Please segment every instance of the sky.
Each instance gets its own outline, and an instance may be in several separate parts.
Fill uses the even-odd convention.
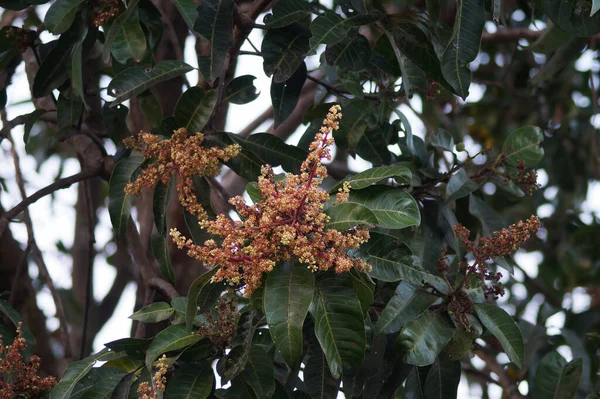
[[[68,248],[72,245],[74,230],[74,207],[78,190],[75,186],[55,192],[53,196],[46,196],[30,206],[36,238],[55,284],[61,288],[71,288],[71,258],[57,249],[56,243],[60,241]],[[255,84],[260,92],[259,98],[247,105],[231,104],[225,131],[238,132],[254,118],[270,107],[270,80],[263,72],[261,56],[240,56],[236,76],[250,74],[256,76]],[[26,180],[26,190],[29,195],[46,186],[58,178],[73,175],[81,170],[76,159],[68,159],[62,165],[58,157],[49,158],[38,170],[34,157],[26,154],[22,138],[23,126],[18,126],[11,131],[21,160],[21,168]],[[135,300],[135,283],[129,283],[112,317],[99,333],[94,342],[94,350],[103,349],[103,343],[130,336],[131,320],[127,318],[133,311]],[[8,92],[7,116],[9,120],[33,110],[23,64],[18,67]],[[9,209],[20,201],[7,139],[0,144],[0,164],[6,166],[0,169],[0,177],[5,180],[8,190],[0,196],[4,209]],[[101,300],[110,288],[116,273],[103,256],[97,256],[94,265],[94,292],[96,300]],[[96,231],[96,249],[100,251],[108,246],[109,252],[116,249],[111,241],[113,230],[105,207],[98,215],[98,224]],[[588,190],[588,197],[582,207],[584,214],[583,218],[591,222],[594,214],[600,214],[600,183],[592,183]],[[583,288],[578,288],[566,296],[563,306],[577,313],[589,309],[590,299]],[[414,133],[422,137],[425,133],[423,124],[410,108],[418,112],[423,108],[419,96],[414,96],[410,103],[411,107],[403,105],[399,108],[408,118]],[[530,277],[536,277],[542,257],[540,252],[526,253],[520,250],[514,257]],[[48,326],[53,329],[58,327],[53,300],[46,287],[38,294],[38,303],[48,317]],[[575,65],[577,69],[599,71],[600,66],[590,51],[586,51]],[[564,313],[560,312],[547,320],[546,325],[550,334],[559,334],[564,320]],[[525,319],[534,323],[537,312],[543,301],[543,297],[534,297],[525,313]],[[191,36],[186,42],[184,54],[185,62],[197,68],[194,48],[194,40]],[[16,239],[22,243],[28,241],[24,224],[12,223],[10,227]],[[463,378],[459,393],[461,397],[481,397],[476,387],[469,392]],[[476,101],[482,97],[484,88],[473,84],[467,102]],[[371,165],[367,162],[350,158],[350,168],[355,171],[364,170]],[[309,71],[318,67],[319,53],[325,49],[321,48],[317,55],[306,58]],[[262,31],[254,30],[249,38],[258,49],[262,40]],[[539,217],[549,216],[554,210],[550,203],[538,208]],[[301,125],[287,142],[296,144],[306,127]],[[525,287],[517,284],[510,294],[518,297],[526,295]],[[479,149],[477,144],[467,139],[465,143],[469,153],[476,153]],[[197,71],[188,72],[187,79],[193,87],[198,81]],[[539,170],[540,184],[546,185],[548,180],[545,171]],[[566,346],[558,350],[569,360],[573,357]],[[35,278],[38,274],[37,267],[32,263],[30,267],[30,275]],[[492,397],[500,397],[500,389],[492,385]],[[53,36],[46,32],[40,38],[45,42],[52,40]],[[256,132],[265,131],[271,123],[267,122],[256,129]],[[523,282],[523,275],[517,270],[512,278]],[[556,194],[556,189],[545,190],[549,200]],[[497,28],[490,21],[485,28],[492,32]],[[247,41],[241,50],[253,51]],[[543,23],[539,23],[531,29],[544,29]],[[475,357],[475,366],[482,367],[483,363]],[[573,100],[584,106],[582,96]],[[522,383],[519,388],[526,394],[526,383]],[[107,87],[108,79],[101,81],[101,87]],[[109,153],[114,152],[114,148],[110,144],[107,148]],[[480,62],[490,61],[478,59],[473,66]]]

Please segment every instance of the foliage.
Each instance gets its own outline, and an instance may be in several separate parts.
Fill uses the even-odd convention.
[[[583,212],[589,181],[600,179],[598,133],[589,122],[597,114],[596,70],[582,72],[573,65],[594,50],[600,27],[599,2],[547,0],[533,4],[473,0],[410,2],[391,0],[256,0],[152,1],[0,0],[4,10],[0,40],[0,101],[4,125],[0,136],[14,157],[21,204],[0,212],[2,246],[14,241],[12,220],[22,213],[28,239],[20,261],[10,265],[10,275],[33,293],[45,285],[52,293],[61,329],[47,358],[66,357],[66,363],[50,371],[62,376],[49,397],[178,398],[335,398],[341,391],[346,398],[457,397],[461,380],[472,386],[500,386],[505,397],[591,397],[598,394],[599,262],[597,217]],[[75,240],[68,252],[73,260],[73,289],[56,289],[37,243],[28,206],[40,198],[79,181]],[[25,150],[42,167],[49,158],[78,158],[82,172],[27,197],[14,134],[20,124]],[[131,337],[110,342],[100,351],[90,355],[92,339],[114,310],[128,280],[137,282],[137,300]],[[34,110],[8,121],[10,84],[24,60]],[[258,100],[257,77],[244,70],[245,57],[260,57],[265,75],[270,78],[270,111],[248,118]],[[107,257],[118,272],[112,289],[100,303],[94,299],[92,283],[94,257]],[[9,366],[36,377],[39,360],[22,363],[25,340],[34,333],[19,326]],[[24,303],[17,311],[0,299],[3,331],[34,317]],[[100,212],[112,222],[112,252],[93,246]],[[593,305],[582,312],[564,306],[584,286]],[[534,250],[542,256],[535,273],[518,258]],[[227,116],[247,120],[248,128],[237,132],[226,131]],[[555,314],[565,315],[560,333],[544,328],[545,320]],[[187,38],[196,40],[197,68],[183,54]],[[40,277],[33,285],[27,266],[29,258],[38,265]],[[34,335],[50,340],[43,322]],[[249,39],[263,30],[259,48]],[[2,384],[24,385],[9,375]],[[50,377],[42,380],[44,392],[54,383]],[[273,125],[266,131],[259,127],[272,119]],[[552,205],[551,215],[538,211]],[[196,73],[198,85],[187,82]]]

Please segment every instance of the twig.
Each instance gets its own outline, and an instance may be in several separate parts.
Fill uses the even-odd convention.
[[[312,81],[324,87],[329,91],[337,95],[342,97],[347,98],[346,95],[350,94],[349,92],[342,90],[339,89],[334,86],[333,86],[322,80],[310,75],[307,75],[307,79]]]
[[[238,54],[241,55],[249,55],[258,56],[262,56],[262,54],[260,52],[256,51],[250,51],[240,50]]]
[[[158,289],[162,292],[171,300],[181,296],[172,284],[167,281],[163,279],[158,277],[154,277],[147,283],[150,287]]]
[[[486,367],[497,375],[499,380],[499,384],[503,389],[505,397],[509,399],[521,399],[524,397],[519,393],[516,381],[510,377],[502,365],[500,365],[494,357],[486,352],[482,347],[478,347],[472,351],[486,363]]]
[[[272,119],[274,114],[273,107],[271,106],[254,120],[248,124],[245,128],[241,130],[238,134],[241,138],[245,138],[249,136],[252,132],[265,122],[270,119]]]
[[[18,284],[25,268],[28,262],[27,262],[29,254],[31,251],[31,243],[32,242],[28,241],[27,246],[25,250],[22,255],[14,275],[12,286],[9,299],[9,304],[14,306],[15,302]]]
[[[83,186],[83,198],[85,206],[88,231],[88,256],[85,294],[84,317],[80,348],[80,359],[84,358],[86,354],[86,346],[89,324],[89,317],[90,307],[92,304],[93,288],[92,284],[94,256],[95,232],[94,208],[93,206],[89,179],[82,182]]]
[[[18,204],[4,214],[0,220],[0,237],[2,235],[9,222],[20,213],[27,210],[28,206],[45,196],[50,194],[58,190],[70,187],[73,184],[91,177],[100,175],[102,171],[91,168],[85,169],[74,175],[56,180],[55,182],[39,190],[30,196],[25,198]],[[8,139],[12,142],[12,137]]]
[[[41,251],[36,243],[30,215],[26,206],[24,212],[24,220],[26,227],[30,245],[33,256],[38,266],[40,274],[51,292],[56,309],[57,316],[60,322],[61,336],[63,340],[65,358],[69,359],[72,358],[72,352],[70,335],[62,301],[54,285],[42,255]],[[10,132],[7,138],[11,144],[11,154],[13,158],[17,183],[21,195],[25,202],[27,198],[23,177],[20,168],[20,163],[18,154]]]

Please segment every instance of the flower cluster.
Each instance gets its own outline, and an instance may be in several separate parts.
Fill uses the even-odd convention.
[[[137,390],[138,396],[139,399],[156,399],[159,397],[158,390],[163,392],[166,390],[166,386],[167,380],[165,376],[168,370],[168,361],[165,354],[157,360],[155,368],[156,370],[152,378],[152,385],[146,381],[140,383]]]
[[[89,6],[91,10],[91,19],[93,24],[97,27],[101,26],[111,22],[116,17],[121,14],[122,10],[119,0],[94,0],[89,2]]]
[[[204,136],[201,132],[188,137],[186,129],[183,128],[175,131],[170,139],[161,141],[157,135],[145,133],[124,140],[125,146],[140,151],[146,159],[154,159],[153,163],[145,168],[134,182],[129,184],[125,188],[125,193],[131,195],[139,194],[144,187],[152,187],[160,181],[166,185],[175,173],[179,178],[177,189],[180,202],[186,209],[200,220],[207,219],[206,212],[199,203],[194,192],[193,176],[217,176],[221,169],[221,162],[226,162],[241,151],[240,145],[234,144],[224,148],[203,146]]]
[[[510,254],[517,250],[523,242],[527,241],[530,237],[538,231],[540,227],[540,222],[539,218],[535,216],[531,216],[528,220],[518,222],[509,226],[509,227],[493,233],[492,237],[481,237],[477,243],[469,239],[470,231],[460,224],[455,225],[453,229],[457,237],[463,244],[467,252],[471,252],[475,259],[472,266],[465,262],[460,262],[460,267],[466,271],[465,286],[469,286],[469,276],[473,275],[483,281],[491,281],[492,285],[488,287],[486,294],[490,295],[496,298],[504,294],[504,289],[499,282],[503,274],[489,271],[487,262],[496,258]]]
[[[36,356],[31,356],[26,363],[24,360],[23,353],[27,347],[26,341],[23,337],[21,323],[18,324],[17,331],[17,336],[11,345],[3,346],[0,335],[0,373],[1,377],[0,384],[0,399],[11,399],[16,397],[23,398],[38,398],[51,391],[57,381],[54,377],[39,377],[38,372],[40,365],[40,358]]]
[[[206,322],[201,325],[198,331],[198,334],[210,340],[216,347],[224,348],[230,345],[232,339],[236,332],[239,315],[235,305],[233,292],[230,292],[230,297],[224,296],[220,297],[215,308],[218,315],[215,321],[212,312],[206,313]]]
[[[246,284],[244,295],[249,296],[262,282],[263,275],[271,271],[277,263],[287,261],[294,257],[313,271],[333,269],[338,273],[348,271],[353,267],[363,271],[369,267],[365,261],[349,257],[345,251],[356,248],[369,239],[368,230],[358,227],[342,232],[324,227],[330,218],[323,212],[324,206],[330,195],[319,186],[328,173],[322,163],[322,159],[332,159],[328,147],[334,142],[330,134],[338,128],[342,116],[339,106],[332,106],[319,132],[310,146],[310,153],[302,164],[300,175],[288,173],[283,181],[276,182],[271,167],[267,165],[262,167],[262,176],[257,180],[262,200],[254,205],[248,205],[242,197],[234,197],[230,201],[244,221],[232,221],[225,215],[219,215],[215,221],[202,220],[200,224],[210,233],[222,238],[221,246],[213,240],[207,240],[202,247],[183,237],[176,229],[171,230],[171,235],[179,248],[187,247],[189,256],[200,260],[208,267],[220,266],[212,281],[227,281],[230,285]],[[346,200],[349,188],[346,184],[338,195],[338,202]]]

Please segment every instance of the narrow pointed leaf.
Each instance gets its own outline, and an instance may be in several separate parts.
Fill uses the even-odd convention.
[[[166,233],[167,227],[167,220],[166,222],[167,211],[171,198],[173,189],[175,184],[175,179],[171,179],[168,184],[163,184],[162,182],[158,182],[155,187],[153,197],[153,210],[155,225],[159,233],[163,235]]]
[[[325,355],[332,375],[336,378],[340,376],[344,368],[357,366],[363,361],[366,343],[364,321],[360,303],[356,297],[350,276],[343,274],[326,273],[317,278],[317,290],[310,311],[315,321],[315,334]]]
[[[342,203],[329,208],[324,212],[330,217],[329,221],[326,225],[327,228],[333,228],[339,231],[345,231],[352,227],[363,226],[376,225],[379,221],[373,212],[365,206],[354,203]]]
[[[237,77],[227,84],[225,91],[225,97],[222,102],[230,102],[236,104],[245,104],[254,101],[260,94],[254,84],[255,76],[251,75],[243,75]]]
[[[20,315],[6,300],[0,299],[0,312],[6,316],[14,325],[16,330],[16,328],[21,321],[21,329],[23,337],[27,343],[27,347],[24,352],[27,359],[34,353],[36,344],[36,339],[35,337],[27,325],[22,319]]]
[[[336,399],[337,397],[341,379],[333,377],[330,370],[323,352],[319,347],[316,347],[311,349],[310,354],[304,370],[304,376],[305,388],[311,399]]]
[[[298,68],[288,80],[278,83],[273,79],[271,83],[270,92],[273,107],[275,127],[279,126],[283,122],[289,117],[294,110],[297,104],[306,79],[307,73],[306,65],[303,61]]]
[[[224,289],[225,289],[225,285],[221,282],[213,283],[211,280],[217,271],[217,268],[214,268],[200,276],[193,282],[189,289],[187,298],[188,298],[186,313],[186,328],[191,331],[196,314],[201,314],[207,312],[215,303]]]
[[[334,136],[337,142],[345,143],[350,149],[354,149],[360,141],[366,131],[368,124],[368,117],[373,111],[375,106],[373,101],[359,99],[355,99],[344,105],[343,112],[344,118],[341,122],[338,130],[334,132]]]
[[[382,312],[375,326],[374,334],[390,334],[398,332],[408,322],[415,320],[427,310],[437,299],[437,298],[411,284],[405,282],[401,282],[396,289],[395,293]]]
[[[421,215],[417,204],[413,197],[406,191],[388,186],[377,185],[372,187],[368,190],[352,191],[349,198],[348,203],[354,203],[362,205],[368,208],[374,213],[378,220],[377,226],[393,229],[399,229],[411,226],[419,225],[421,221]]]
[[[464,197],[468,195],[479,188],[479,184],[469,178],[469,177],[464,169],[460,169],[459,171],[450,178],[446,187],[446,194],[445,201],[447,202],[455,200]]]
[[[200,365],[191,363],[186,363],[177,369],[172,379],[168,382],[165,394],[167,399],[205,399],[209,397],[212,390],[214,378],[213,371],[209,364]]]
[[[533,167],[544,157],[544,150],[540,146],[543,141],[543,132],[539,127],[533,126],[525,126],[512,132],[505,141],[502,149],[505,156],[505,162],[511,165],[517,165],[520,160],[524,161],[526,167]]]
[[[442,72],[444,77],[454,89],[457,94],[464,99],[468,96],[471,79],[471,72],[469,65],[477,57],[484,25],[486,20],[485,8],[483,0],[458,0],[453,32],[452,36],[442,56]]]
[[[399,183],[409,184],[412,178],[412,173],[408,167],[401,165],[392,165],[390,166],[384,166],[368,169],[351,177],[345,179],[335,185],[329,192],[334,194],[346,181],[350,184],[350,188],[354,190],[360,190],[371,186],[371,185],[392,177],[396,178]]]
[[[271,398],[275,390],[274,369],[273,359],[264,349],[257,345],[253,345],[250,350],[247,364],[242,376],[246,382],[253,390],[257,398]]]
[[[45,25],[48,31],[56,35],[62,34],[64,32],[72,25],[75,19],[79,6],[86,1],[83,0],[58,0],[52,4],[48,10],[44,19]]]
[[[496,305],[481,303],[474,306],[479,319],[489,332],[497,338],[511,361],[521,368],[524,360],[524,347],[523,336],[520,329],[512,317],[501,308]]]
[[[314,274],[306,266],[295,260],[276,266],[268,275],[264,285],[264,300],[263,307],[270,333],[276,348],[291,368],[302,354],[303,341],[302,328],[312,300],[315,288]]]
[[[122,71],[113,78],[108,87],[108,94],[116,98],[111,104],[112,107],[128,99],[141,93],[151,87],[159,83],[184,74],[192,70],[194,68],[183,62],[171,60],[161,61],[152,68],[134,67]]]
[[[324,14],[319,16],[311,23],[310,28],[312,35],[310,39],[310,51],[315,52],[319,44],[333,45],[339,42],[346,37],[346,35],[352,26],[350,18],[343,18],[335,12],[327,12]]]
[[[71,397],[74,390],[79,381],[87,375],[97,361],[106,361],[120,357],[120,353],[116,353],[105,349],[96,354],[72,363],[68,366],[58,384],[54,387],[49,396],[50,399],[66,399]]]
[[[195,21],[197,17],[197,7],[196,3],[192,0],[171,0],[178,10],[186,23],[189,29],[193,31]]]
[[[61,35],[56,44],[43,60],[38,71],[35,75],[32,90],[33,97],[38,98],[46,96],[52,93],[52,91],[60,86],[66,81],[68,69],[73,47],[77,41],[78,35],[74,28]]]
[[[445,314],[426,311],[419,319],[406,323],[399,335],[396,342],[396,346],[403,354],[402,360],[406,363],[421,366],[431,365],[442,350],[452,338],[456,330]]]
[[[293,23],[292,25],[277,29],[269,29],[266,33],[261,46],[261,54],[263,58],[263,68],[266,75],[269,76],[273,75],[273,82],[278,83],[284,82],[291,78],[301,65],[309,48],[309,43],[310,31],[302,24]],[[283,2],[279,2],[275,4],[280,4]]]
[[[307,156],[307,152],[295,146],[289,145],[275,135],[267,133],[257,133],[251,135],[245,140],[240,139],[239,136],[232,135],[231,137],[245,149],[254,153],[267,163],[274,167],[281,166],[285,171],[298,173],[300,170],[300,166]]]
[[[109,203],[108,208],[111,221],[116,239],[119,240],[124,234],[127,227],[132,205],[132,198],[124,193],[124,189],[127,184],[131,182],[133,173],[141,166],[144,161],[144,157],[140,155],[133,155],[129,157],[121,159],[116,165],[111,176],[109,183]]]
[[[212,113],[217,101],[217,94],[215,90],[205,91],[199,87],[192,87],[182,95],[177,103],[175,110],[175,119],[178,125],[187,129],[188,134],[194,134],[202,132]]]
[[[600,33],[600,14],[596,12],[593,15],[592,12],[597,5],[592,1],[583,4],[576,0],[544,0],[543,5],[545,12],[549,18],[556,26],[572,35],[580,37],[586,37],[593,36]]]
[[[573,398],[576,394],[582,377],[583,365],[583,360],[579,358],[567,363],[565,359],[557,352],[548,352],[542,359],[537,369],[535,380],[534,398],[538,399],[552,399]]]
[[[183,325],[171,325],[157,334],[152,341],[147,351],[145,358],[146,367],[150,370],[154,361],[163,354],[169,352],[183,349],[199,341],[202,338],[196,334],[190,334]]]
[[[431,273],[420,265],[418,261],[405,246],[397,242],[395,237],[375,232],[371,232],[369,241],[361,246],[357,252],[357,255],[363,257],[373,267],[369,275],[373,278],[388,282],[403,280],[419,286],[425,283],[429,284],[441,292],[448,293],[448,287],[444,280],[440,277]]]
[[[195,21],[193,30],[198,33],[211,42],[210,51],[209,55],[201,55],[198,60],[200,70],[206,81],[212,84],[220,74],[225,64],[227,53],[233,42],[233,12],[234,4],[233,0],[205,0],[198,8],[198,16]]]
[[[128,317],[131,319],[148,323],[154,323],[162,321],[168,319],[174,313],[174,309],[167,303],[163,302],[155,302],[137,311]]]
[[[127,6],[127,9],[113,21],[108,32],[106,34],[103,50],[103,60],[106,64],[110,60],[110,56],[113,45],[113,43],[121,31],[123,26],[130,18],[133,13],[137,10],[137,6],[140,0],[131,0]],[[135,18],[139,26],[139,18],[135,16]],[[119,51],[123,49],[118,49],[116,54],[123,54]],[[120,46],[121,48],[123,44],[121,42]]]
[[[287,0],[285,1],[279,1],[275,3],[272,9],[272,14],[267,14],[264,18],[264,23],[271,28],[280,28],[302,20],[309,16],[312,10],[312,6],[307,0]]]
[[[126,11],[132,10],[127,19],[119,28],[116,36],[111,44],[110,52],[117,61],[124,64],[132,58],[136,63],[143,59],[146,53],[147,47],[146,37],[139,20],[139,10],[130,6]],[[109,34],[113,32],[112,25]],[[113,25],[118,22],[116,19]]]
[[[456,399],[461,375],[461,368],[460,361],[452,361],[446,360],[442,357],[437,357],[430,369],[425,382],[424,397],[430,399]]]
[[[86,376],[80,380],[78,384],[73,391],[70,397],[72,399],[105,399],[111,397],[113,392],[127,373],[121,369],[116,367],[99,367],[95,368],[92,368]]]

